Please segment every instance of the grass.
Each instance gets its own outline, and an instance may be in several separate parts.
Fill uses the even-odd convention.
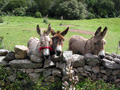
[[[39,24],[40,28],[47,28],[48,26],[48,24],[43,23],[44,18],[40,18],[26,17],[21,17],[9,16],[5,16],[4,18],[3,16],[4,23],[0,23],[0,35],[4,36],[4,40],[5,48],[10,50],[14,50],[14,46],[17,45],[23,45],[27,46],[27,43],[31,36],[32,37],[38,37],[39,39],[39,36],[36,31],[36,25]],[[73,25],[76,27],[70,27],[70,29],[77,29],[89,31],[95,32],[98,27],[101,26],[103,29],[106,25],[108,28],[108,32],[105,38],[107,42],[107,45],[106,43],[105,48],[106,52],[113,53],[115,53],[118,42],[119,40],[120,42],[120,29],[119,31],[120,25],[120,18],[109,18],[107,19],[100,19],[82,20],[64,20],[48,19],[48,21],[51,25],[51,26],[55,31],[59,30],[62,31],[66,29],[68,27],[61,27],[60,24],[61,22],[64,25]],[[66,40],[64,41],[64,45],[63,50],[67,50],[68,48],[68,44],[70,37],[72,37],[74,35],[80,35],[86,38],[91,38],[92,36],[93,35],[79,34],[81,33],[71,32],[67,32],[69,33],[65,36]]]

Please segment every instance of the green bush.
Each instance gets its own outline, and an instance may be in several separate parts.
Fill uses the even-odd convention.
[[[36,18],[42,18],[42,16],[40,12],[36,12],[35,15]]]
[[[89,13],[87,17],[87,19],[91,19],[95,18],[95,15],[91,13]]]
[[[15,8],[13,12],[15,14],[13,15],[20,16],[25,16],[26,14],[26,8],[20,7],[22,8]]]

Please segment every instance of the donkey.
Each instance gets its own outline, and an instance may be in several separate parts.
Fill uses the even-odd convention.
[[[101,27],[99,27],[96,31],[94,35],[91,39],[87,39],[77,35],[72,36],[72,37],[69,42],[69,50],[72,50],[74,54],[75,53],[83,54],[83,55],[87,53],[90,53],[94,55],[98,55],[100,59],[104,58],[105,57],[104,46],[106,42],[104,39],[103,39],[107,32],[107,28],[106,26],[102,32],[101,31]]]
[[[67,33],[69,29],[69,27],[67,27],[66,30],[65,30],[62,32],[59,31],[55,32],[52,28],[51,31],[51,35],[54,37],[51,37],[52,41],[52,45],[51,46],[53,50],[52,52],[51,50],[51,55],[57,54],[55,55],[60,56],[62,52],[63,42],[65,40],[64,37]]]
[[[45,30],[43,34],[42,35],[41,29],[40,29],[38,24],[36,28],[38,34],[40,35],[40,39],[39,39],[35,37],[30,37],[32,38],[28,41],[29,55],[32,55],[30,54],[37,56],[37,57],[41,57],[48,58],[50,55],[50,50],[52,50],[52,48],[50,46],[51,39],[50,39],[49,35],[51,28],[50,23],[46,32]]]

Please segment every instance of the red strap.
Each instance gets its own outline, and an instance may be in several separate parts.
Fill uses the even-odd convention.
[[[39,49],[39,53],[42,49],[50,49],[52,51],[54,50],[50,47],[40,47]]]

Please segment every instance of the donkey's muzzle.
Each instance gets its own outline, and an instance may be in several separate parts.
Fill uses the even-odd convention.
[[[106,56],[103,55],[100,55],[99,58],[102,59]]]
[[[56,51],[56,55],[59,56],[61,55],[61,51]]]

